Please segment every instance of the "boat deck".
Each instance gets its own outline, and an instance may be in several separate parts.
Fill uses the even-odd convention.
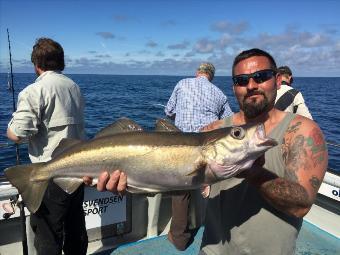
[[[166,236],[162,236],[127,244],[101,252],[94,252],[89,254],[102,255],[196,255],[198,253],[204,228],[202,226],[197,233],[195,239],[192,244],[188,247],[186,251],[179,251],[168,241]],[[311,224],[305,221],[304,222],[297,241],[296,255],[310,255],[314,254],[331,255],[340,255],[340,239],[333,236]]]
[[[185,251],[178,251],[167,239],[166,235],[144,240],[128,243],[117,247],[113,247],[116,243],[117,239],[113,238],[109,238],[89,243],[88,254],[99,255],[196,255],[198,252],[200,247],[203,230],[204,230],[202,226],[197,233],[193,242]],[[304,222],[297,241],[296,255],[312,255],[316,254],[329,255],[340,255],[340,239],[321,230],[312,224],[305,221]],[[19,242],[14,246],[2,247],[0,254],[3,255],[10,255],[14,254],[19,255],[23,253]]]

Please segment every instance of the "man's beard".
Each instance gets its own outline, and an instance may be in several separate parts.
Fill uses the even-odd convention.
[[[246,95],[243,101],[242,109],[246,117],[249,119],[255,118],[263,113],[268,111],[269,105],[269,101],[265,94],[262,92],[258,91],[256,92],[250,93]],[[256,100],[247,100],[248,98],[249,97],[253,95],[262,95],[264,99],[259,102],[254,101]]]

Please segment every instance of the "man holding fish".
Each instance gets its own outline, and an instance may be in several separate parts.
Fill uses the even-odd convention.
[[[232,73],[234,82],[233,89],[241,110],[232,117],[214,122],[204,129],[207,131],[233,125],[254,124],[263,123],[266,133],[277,140],[279,145],[268,150],[265,155],[258,158],[252,166],[248,164],[248,170],[241,169],[235,177],[213,184],[211,190],[207,211],[204,233],[200,251],[200,255],[221,254],[294,254],[296,239],[302,223],[302,217],[307,214],[315,200],[317,192],[322,182],[328,163],[328,153],[323,134],[318,125],[312,120],[301,116],[283,112],[273,108],[277,91],[278,76],[276,72],[276,64],[272,56],[266,52],[259,49],[250,49],[239,54],[234,60]],[[127,177],[124,172],[116,171],[112,174],[102,173],[97,186],[98,190],[124,191],[129,184]]]

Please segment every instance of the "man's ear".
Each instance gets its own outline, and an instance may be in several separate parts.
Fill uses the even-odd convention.
[[[280,90],[282,79],[282,78],[281,74],[277,73],[275,78],[276,80],[277,91],[279,88]]]
[[[293,82],[293,76],[291,74],[289,77],[289,83],[292,84]]]
[[[34,65],[35,73],[39,76],[45,71],[43,70],[39,67],[36,65]]]

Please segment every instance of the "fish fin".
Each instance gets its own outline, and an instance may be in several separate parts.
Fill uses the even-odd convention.
[[[197,171],[197,169],[195,169],[195,170],[185,175],[188,176],[195,176]]]
[[[196,166],[195,166],[193,171],[192,171],[185,175],[187,176],[194,176],[202,174],[204,175],[204,172],[207,165],[207,162],[204,160],[200,160],[197,164],[196,162]]]
[[[15,166],[5,169],[4,173],[6,177],[11,184],[18,189],[19,195],[20,193],[26,206],[31,213],[35,213],[40,206],[45,192],[48,185],[48,179],[43,180],[39,181],[32,181],[31,178],[35,171],[39,171],[39,167],[40,168],[46,164],[44,163],[36,163],[32,164],[24,165],[19,165]]]
[[[73,178],[57,177],[52,180],[59,186],[59,187],[63,189],[66,193],[71,194],[77,190],[83,183],[83,180],[80,178]]]
[[[169,121],[165,119],[158,119],[156,122],[155,126],[155,130],[157,131],[164,132],[181,132],[181,130],[177,128],[174,124]]]
[[[99,131],[95,136],[94,138],[102,137],[115,134],[127,132],[139,131],[143,131],[143,129],[140,125],[133,121],[127,118],[120,118],[115,122]]]
[[[228,135],[229,134],[232,127],[227,127],[225,128],[221,128],[209,131],[203,132],[201,133],[203,140],[204,147],[207,147],[214,143],[218,140]]]
[[[82,142],[81,140],[69,138],[63,138],[59,143],[55,150],[53,152],[51,157],[54,158],[60,155],[65,151],[73,146]]]

